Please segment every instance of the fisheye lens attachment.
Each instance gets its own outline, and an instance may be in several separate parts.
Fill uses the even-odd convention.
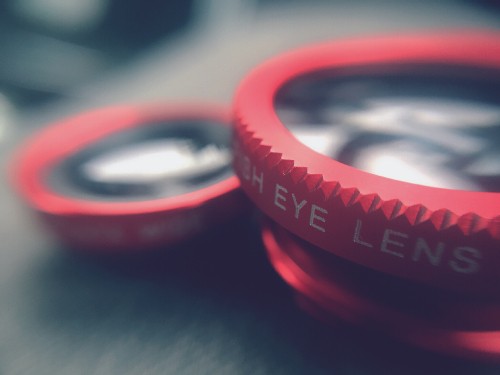
[[[276,57],[253,70],[240,85],[234,102],[235,148],[234,167],[244,190],[262,211],[292,233],[326,251],[374,270],[434,286],[469,293],[497,293],[500,238],[500,179],[498,145],[500,133],[500,37],[499,33],[469,31],[337,41],[305,48]]]

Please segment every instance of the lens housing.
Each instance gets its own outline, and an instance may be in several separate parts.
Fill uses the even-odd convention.
[[[217,105],[196,103],[109,107],[77,115],[47,127],[25,143],[16,156],[12,170],[13,182],[22,196],[48,227],[70,246],[90,250],[140,250],[173,244],[226,222],[246,210],[246,202],[239,188],[239,182],[231,171],[229,154],[230,140],[229,114],[227,110]]]
[[[345,261],[302,240],[267,218],[263,218],[262,237],[270,261],[277,272],[296,292],[299,305],[309,313],[328,324],[336,324],[339,318],[344,321],[363,328],[375,334],[384,334],[394,339],[435,352],[479,360],[498,361],[500,357],[500,349],[497,344],[500,335],[499,302],[477,297],[467,299],[460,295],[425,287],[389,275],[385,275]]]
[[[276,57],[253,70],[240,85],[234,103],[235,110],[234,165],[243,189],[260,209],[283,227],[309,242],[340,257],[385,273],[447,289],[477,293],[498,292],[498,267],[500,260],[500,194],[496,192],[472,191],[433,187],[400,181],[366,172],[340,162],[313,150],[298,140],[277,114],[275,101],[282,88],[298,78],[327,70],[332,74],[348,69],[362,71],[373,66],[390,68],[396,64],[410,66],[417,71],[430,65],[439,66],[447,72],[463,67],[487,72],[491,75],[482,78],[486,85],[500,82],[500,35],[494,32],[467,31],[339,41],[309,47]]]

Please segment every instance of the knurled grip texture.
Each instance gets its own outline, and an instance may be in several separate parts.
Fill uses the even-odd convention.
[[[312,150],[297,140],[279,119],[274,108],[274,98],[280,88],[295,77],[326,69],[399,63],[406,63],[414,65],[431,63],[493,69],[500,73],[500,33],[488,32],[461,32],[385,37],[340,41],[311,46],[276,57],[253,70],[240,85],[234,101],[234,167],[244,190],[259,208],[288,230],[311,243],[339,256],[370,268],[405,278],[441,287],[467,291],[498,291],[500,256],[500,193],[480,192],[436,188],[389,179],[365,172],[339,162]]]

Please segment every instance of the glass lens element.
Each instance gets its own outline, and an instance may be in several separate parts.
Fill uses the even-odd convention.
[[[297,78],[280,89],[275,98],[275,108],[281,120],[301,142],[318,152],[346,164],[385,177],[429,186],[478,191],[500,191],[500,88],[499,72],[488,72],[470,68],[448,68],[444,66],[394,66],[389,68],[372,67],[351,72],[347,70],[322,72]]]

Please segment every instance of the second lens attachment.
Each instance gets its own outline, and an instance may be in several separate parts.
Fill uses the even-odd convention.
[[[240,85],[235,100],[235,168],[244,190],[262,211],[289,231],[325,251],[373,270],[447,290],[469,293],[499,294],[500,290],[500,160],[498,145],[500,132],[500,35],[493,32],[463,32],[372,38],[332,42],[305,48],[275,58],[252,71]]]
[[[70,246],[78,248],[106,250],[140,250],[168,245],[193,236],[229,221],[243,212],[246,205],[231,167],[229,114],[226,109],[214,105],[196,104],[171,104],[151,106],[123,106],[96,110],[69,118],[46,128],[26,143],[17,155],[12,174],[17,189],[48,227]]]
[[[425,349],[460,357],[493,361],[498,361],[500,357],[500,302],[477,296],[466,298],[462,295],[442,291],[402,280],[367,269],[337,257],[318,248],[297,237],[269,219],[264,219],[263,224],[262,237],[271,263],[277,272],[295,291],[300,306],[313,316],[326,323],[335,326],[339,318],[352,324],[363,328],[369,333],[377,335],[382,333],[393,338]]]

